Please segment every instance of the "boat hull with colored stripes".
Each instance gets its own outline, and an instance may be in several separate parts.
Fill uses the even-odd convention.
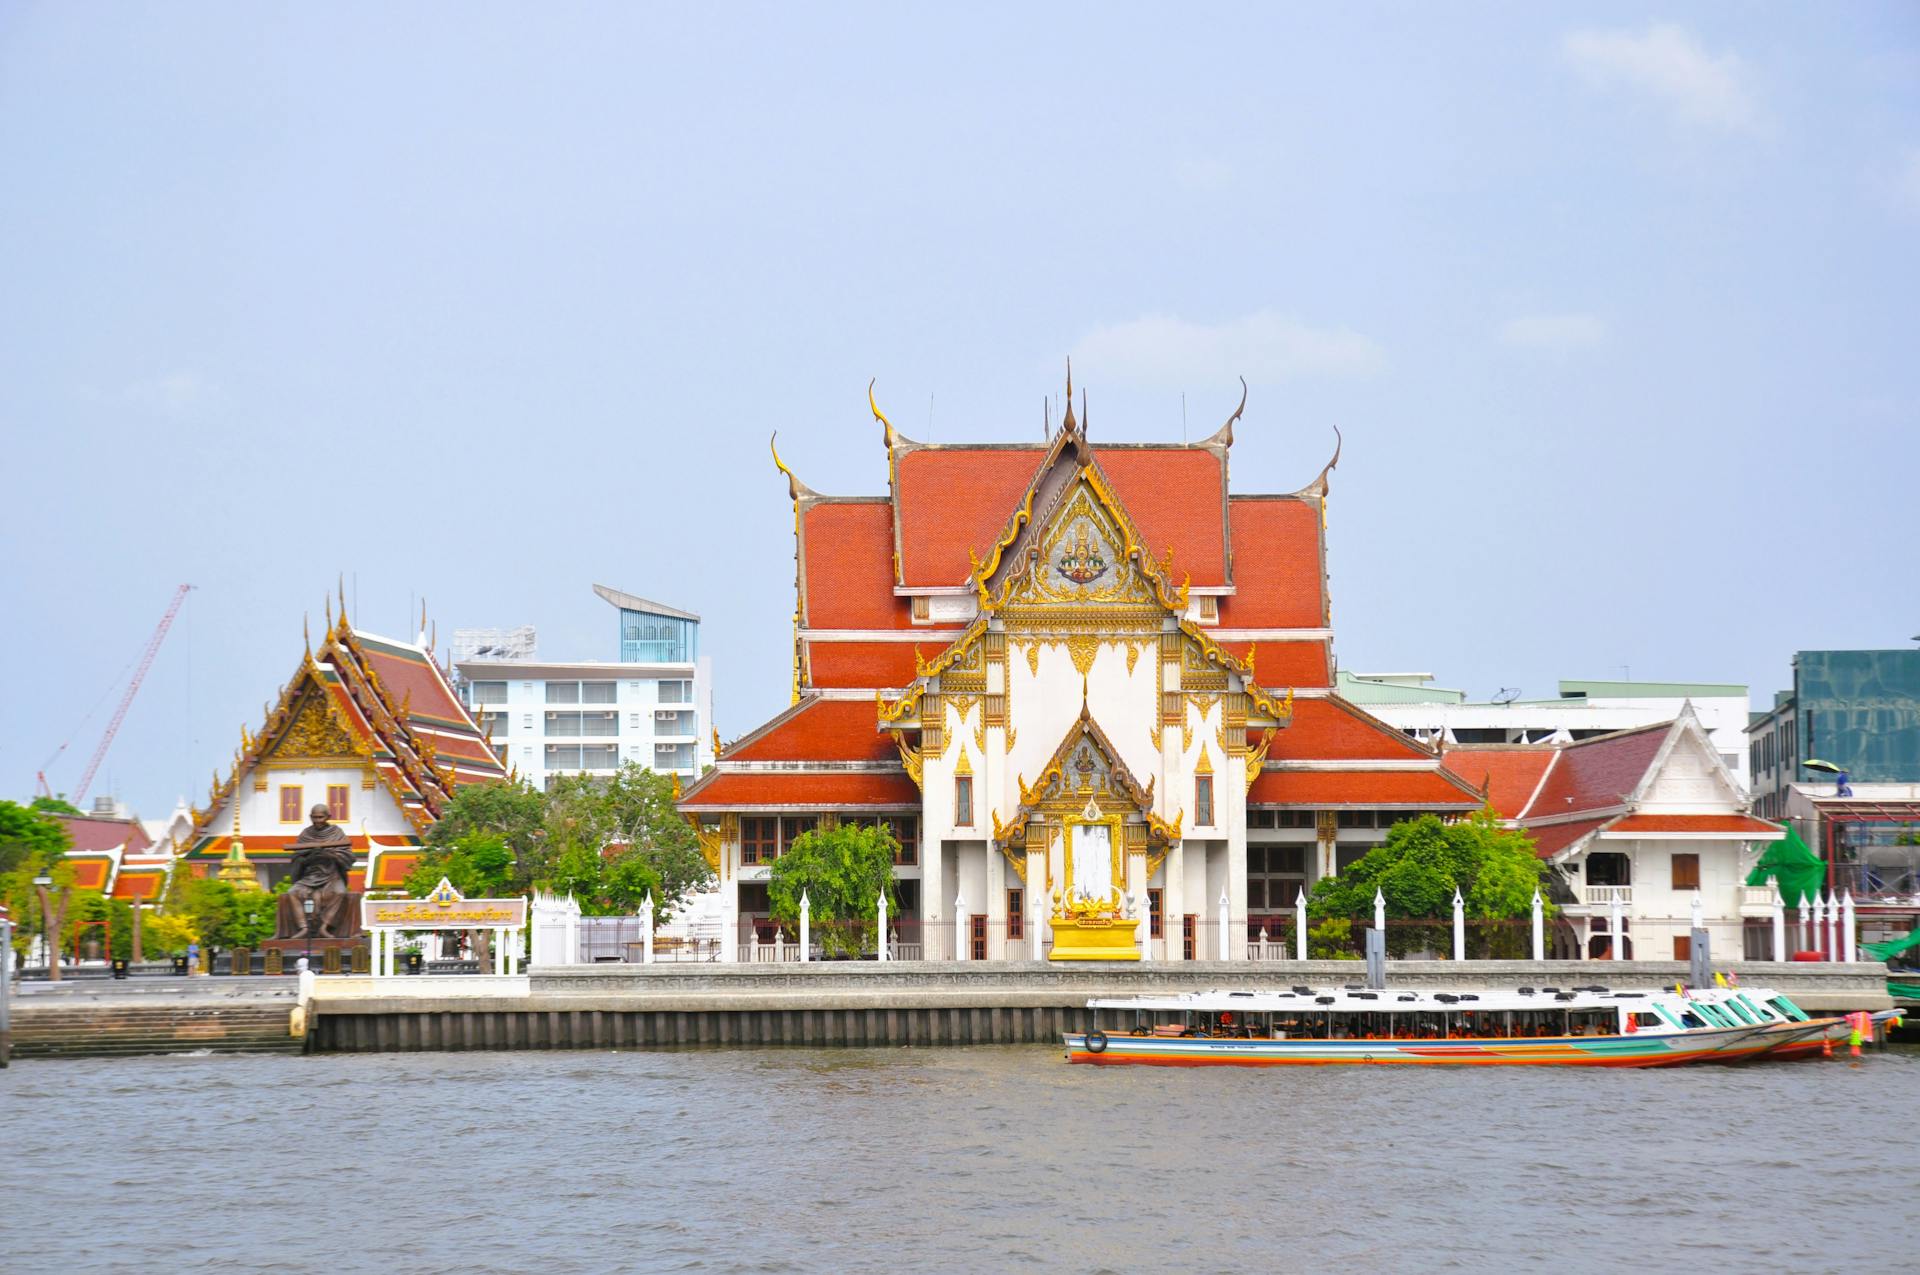
[[[1063,1036],[1068,1062],[1100,1065],[1197,1066],[1374,1065],[1651,1067],[1674,1066],[1697,1062],[1729,1062],[1756,1057],[1789,1042],[1756,1026],[1655,1034],[1532,1038],[1380,1039],[1264,1039],[1109,1035],[1089,1043],[1098,1033],[1070,1033]]]

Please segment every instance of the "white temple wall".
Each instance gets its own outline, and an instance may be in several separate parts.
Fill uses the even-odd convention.
[[[1041,648],[1037,675],[1029,669],[1025,646],[1010,645],[1007,667],[1009,680],[1008,713],[1015,735],[1015,747],[1007,762],[1010,780],[997,808],[1001,819],[1010,819],[1020,797],[1012,775],[1034,783],[1079,715],[1083,704],[1083,681],[1063,643]],[[1165,787],[1160,756],[1153,749],[1158,733],[1157,643],[1149,643],[1138,655],[1132,672],[1128,672],[1125,646],[1109,644],[1101,646],[1086,677],[1084,702],[1119,754],[1121,761],[1142,785],[1155,778],[1157,792]]]
[[[368,773],[364,767],[318,766],[310,768],[266,767],[241,776],[234,797],[223,803],[205,827],[215,835],[229,835],[233,827],[232,801],[239,800],[241,837],[293,837],[308,824],[308,812],[314,804],[326,804],[328,786],[345,786],[348,790],[348,818],[336,822],[350,835],[360,835],[362,822],[375,838],[411,837],[415,832],[384,783],[376,778],[372,788],[362,787]],[[297,820],[284,822],[280,818],[281,788],[294,785],[302,788]],[[265,776],[265,790],[255,791],[255,775]]]
[[[1743,796],[1728,783],[1713,754],[1690,732],[1680,734],[1660,771],[1646,791],[1639,809],[1651,813],[1696,813],[1729,814],[1738,812],[1743,803]]]

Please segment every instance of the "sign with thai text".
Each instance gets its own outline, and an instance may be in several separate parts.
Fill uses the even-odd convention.
[[[386,899],[362,899],[364,928],[401,930],[442,929],[517,928],[526,923],[527,899],[466,899],[444,878],[426,898]]]

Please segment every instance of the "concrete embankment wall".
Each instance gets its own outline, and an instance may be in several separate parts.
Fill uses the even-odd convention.
[[[1132,1025],[1119,1013],[1094,1014],[1085,1007],[1088,998],[1167,994],[1216,988],[1286,990],[1297,985],[1325,988],[1359,981],[1363,971],[1354,962],[1133,964],[1058,966],[897,962],[880,964],[603,966],[538,969],[521,979],[324,979],[316,990],[308,1047],[324,1051],[802,1045],[806,1046],[921,1045],[1054,1042],[1063,1031]],[[1389,987],[1477,990],[1598,985],[1627,989],[1668,986],[1688,976],[1684,962],[1396,962],[1389,968]],[[1782,990],[1812,1012],[1887,1008],[1884,966],[1747,963],[1738,967],[1742,983]]]
[[[202,1002],[169,1003],[145,998],[128,1003],[15,1005],[12,1018],[12,1053],[15,1061],[49,1057],[87,1057],[192,1052],[300,1052],[303,1042],[289,1032],[290,1006],[286,1003],[209,1004]]]

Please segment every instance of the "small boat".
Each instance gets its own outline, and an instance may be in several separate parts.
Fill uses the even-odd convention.
[[[1729,1062],[1817,1048],[1844,1019],[1810,1019],[1782,995],[1764,989],[1695,991],[1617,991],[1597,986],[1470,992],[1345,988],[1326,990],[1297,986],[1287,992],[1210,991],[1169,996],[1090,1000],[1088,1008],[1132,1022],[1119,1028],[1064,1034],[1068,1062],[1174,1066],[1375,1064],[1657,1067],[1699,1062]]]

